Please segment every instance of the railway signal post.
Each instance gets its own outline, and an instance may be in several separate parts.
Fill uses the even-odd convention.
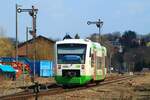
[[[35,73],[35,67],[36,53],[36,41],[35,43],[36,35],[36,20],[38,9],[35,9],[33,5],[32,8],[33,9],[22,9],[19,7],[18,6],[16,3],[16,39],[17,41],[18,31],[18,27],[17,29],[18,25],[17,22],[18,24],[18,20],[17,13],[26,12],[30,13],[29,14],[32,18],[32,31],[31,29],[30,33],[33,37],[34,43],[34,70],[33,81],[34,83]],[[17,46],[16,48],[16,59],[18,55],[17,48]],[[16,46],[18,45],[16,42]]]
[[[99,18],[98,21],[95,21],[91,22],[93,21],[88,21],[87,23],[88,25],[95,24],[99,30],[99,44],[101,41],[101,28],[103,25],[103,20],[102,22]]]

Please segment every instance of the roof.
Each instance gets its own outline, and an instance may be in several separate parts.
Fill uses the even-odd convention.
[[[36,37],[36,40],[41,38],[50,42],[55,43],[55,41],[53,40],[40,35]],[[33,38],[29,40],[19,44],[18,47],[20,47],[26,44],[27,43],[29,43],[33,41]]]
[[[9,65],[4,65],[0,64],[0,69],[4,72],[16,72],[14,68]]]
[[[56,44],[60,44],[69,43],[78,43],[76,44],[80,43],[78,44],[84,44],[91,43],[91,41],[87,39],[65,39],[61,41],[57,41]]]
[[[0,57],[0,62],[15,62],[15,58],[11,57]]]

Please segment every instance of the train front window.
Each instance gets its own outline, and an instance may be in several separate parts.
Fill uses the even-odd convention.
[[[85,62],[86,48],[86,44],[58,44],[57,47],[57,54],[58,52],[57,57],[57,63],[60,64],[84,64]]]

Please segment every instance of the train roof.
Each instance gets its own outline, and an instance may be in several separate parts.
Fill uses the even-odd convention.
[[[66,39],[64,40],[55,42],[57,43],[55,44],[59,44],[72,43],[76,43],[79,44],[77,43],[86,44],[93,42],[92,41],[88,39]]]
[[[100,44],[96,42],[92,42],[91,40],[87,39],[64,39],[66,40],[58,41],[57,40],[56,44],[66,44],[64,43],[68,44],[66,43],[71,43],[80,44],[78,43],[83,44],[95,44],[97,46],[102,46]]]

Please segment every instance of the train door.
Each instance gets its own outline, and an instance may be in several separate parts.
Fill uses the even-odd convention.
[[[98,56],[97,52],[98,53],[99,52],[94,51],[92,56],[91,63],[92,61],[92,65],[94,68],[94,72],[93,79],[95,80],[99,80],[103,78],[104,74],[103,67],[102,69],[103,64],[102,57]]]
[[[99,80],[104,79],[105,73],[105,57],[103,52],[101,56],[97,54],[96,59],[96,80]],[[98,53],[100,53],[99,51]]]
[[[94,71],[93,76],[93,80],[96,80],[96,51],[94,50],[92,55],[91,56],[91,65],[93,68],[93,73]]]
[[[103,75],[102,68],[102,57],[97,56],[96,59],[96,69],[97,79],[96,77],[97,80],[101,79]]]
[[[103,72],[102,78],[106,77],[105,76],[105,65],[106,67],[105,60],[105,56],[103,52],[102,54],[102,60],[101,58],[102,64],[102,74]]]

